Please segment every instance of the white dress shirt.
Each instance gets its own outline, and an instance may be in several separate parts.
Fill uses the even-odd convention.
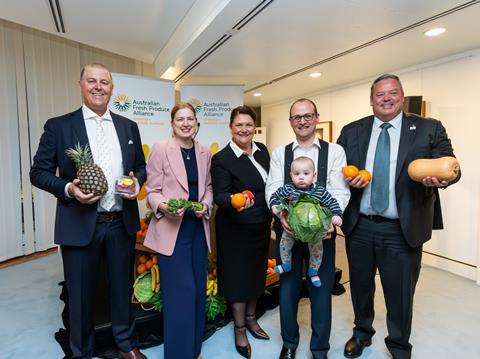
[[[327,175],[326,188],[337,201],[342,211],[345,209],[350,198],[350,191],[348,185],[344,179],[342,169],[346,164],[346,156],[343,148],[339,145],[333,143],[329,143],[327,166]],[[278,146],[272,153],[270,165],[270,169],[266,185],[266,197],[267,203],[270,203],[270,198],[277,189],[284,185],[284,168],[285,146]],[[319,139],[315,137],[311,145],[305,148],[301,147],[295,139],[292,147],[294,160],[300,156],[305,156],[311,158],[317,169],[320,144]]]
[[[256,142],[252,142],[252,152],[253,153],[249,154],[245,152],[236,144],[232,141],[231,140],[229,144],[232,149],[237,157],[238,158],[245,154],[249,159],[255,167],[260,174],[265,184],[268,176],[268,174],[265,170],[255,159],[253,155],[256,151],[261,151],[259,147],[254,143]]]
[[[89,144],[92,154],[94,162],[98,164],[98,149],[96,135],[96,131],[97,121],[100,117],[103,122],[102,125],[109,143],[109,147],[111,150],[111,162],[112,174],[113,174],[111,183],[108,183],[109,188],[113,187],[116,178],[123,176],[123,162],[120,144],[118,138],[109,109],[101,116],[99,116],[86,106],[82,104],[82,111],[86,129]],[[122,211],[122,198],[116,194],[115,197],[115,204],[109,211]],[[106,212],[106,209],[102,208],[99,200],[98,205],[98,212]],[[70,197],[68,193],[68,187],[71,183],[68,183],[65,188],[65,193],[67,197]]]
[[[389,122],[392,126],[387,129],[390,139],[390,162],[389,185],[389,205],[387,209],[381,213],[377,213],[371,206],[371,183],[364,188],[360,204],[360,213],[368,215],[380,215],[387,218],[395,219],[399,219],[395,193],[395,177],[402,122],[403,113],[402,112]],[[375,117],[374,120],[367,153],[365,168],[367,170],[374,176],[373,169],[376,148],[381,129],[380,127],[384,122]]]

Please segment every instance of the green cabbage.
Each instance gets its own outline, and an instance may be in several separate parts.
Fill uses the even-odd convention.
[[[134,290],[134,295],[137,300],[141,303],[150,303],[150,301],[155,294],[155,292],[151,288],[151,281],[152,279],[150,271],[146,271],[137,277],[133,286]]]
[[[328,231],[331,221],[332,215],[329,209],[321,206],[318,201],[304,194],[300,194],[296,201],[283,201],[282,208],[288,211],[287,221],[293,231],[295,239],[303,242],[312,243],[318,243]]]

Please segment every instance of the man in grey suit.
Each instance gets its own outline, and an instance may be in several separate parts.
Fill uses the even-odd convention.
[[[412,346],[409,342],[411,330],[414,291],[420,272],[422,244],[430,239],[432,230],[443,228],[438,188],[445,187],[457,181],[460,176],[450,183],[431,177],[424,178],[421,183],[412,181],[408,176],[407,167],[415,159],[454,156],[451,143],[440,121],[402,112],[404,97],[402,85],[398,76],[387,74],[379,77],[372,83],[370,100],[374,115],[363,118],[344,126],[337,142],[345,149],[348,164],[369,170],[372,174],[372,182],[366,181],[359,176],[347,178],[351,191],[351,199],[344,213],[344,222],[342,229],[346,237],[346,246],[350,272],[351,295],[355,317],[353,335],[346,343],[344,354],[347,358],[360,357],[365,346],[369,346],[375,331],[373,327],[374,311],[375,274],[378,269],[382,283],[387,310],[387,321],[388,335],[385,339],[386,346],[394,358],[410,358]]]

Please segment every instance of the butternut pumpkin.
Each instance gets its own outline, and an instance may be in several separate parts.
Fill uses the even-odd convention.
[[[446,181],[448,182],[454,180],[459,175],[460,167],[458,160],[454,157],[444,157],[433,159],[418,159],[411,162],[408,167],[408,174],[413,181],[420,182],[427,177],[436,177],[440,181]]]

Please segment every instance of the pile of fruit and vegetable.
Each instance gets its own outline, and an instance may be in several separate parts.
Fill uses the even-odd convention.
[[[137,231],[137,238],[142,239],[142,240],[145,238],[148,228],[150,222],[153,216],[153,212],[151,211],[149,211],[145,216],[145,217],[140,219],[140,229],[141,230]]]
[[[148,309],[154,309],[160,312],[162,309],[162,298],[160,290],[160,284],[158,263],[157,256],[152,253],[141,253],[138,257],[136,271],[138,275],[133,285],[134,291],[134,296],[142,306],[142,308],[147,309],[146,305],[150,305]]]
[[[213,320],[219,316],[224,316],[227,308],[226,303],[226,299],[218,295],[218,287],[217,283],[216,268],[212,272],[207,275],[207,279],[206,306],[205,311],[207,320]]]

